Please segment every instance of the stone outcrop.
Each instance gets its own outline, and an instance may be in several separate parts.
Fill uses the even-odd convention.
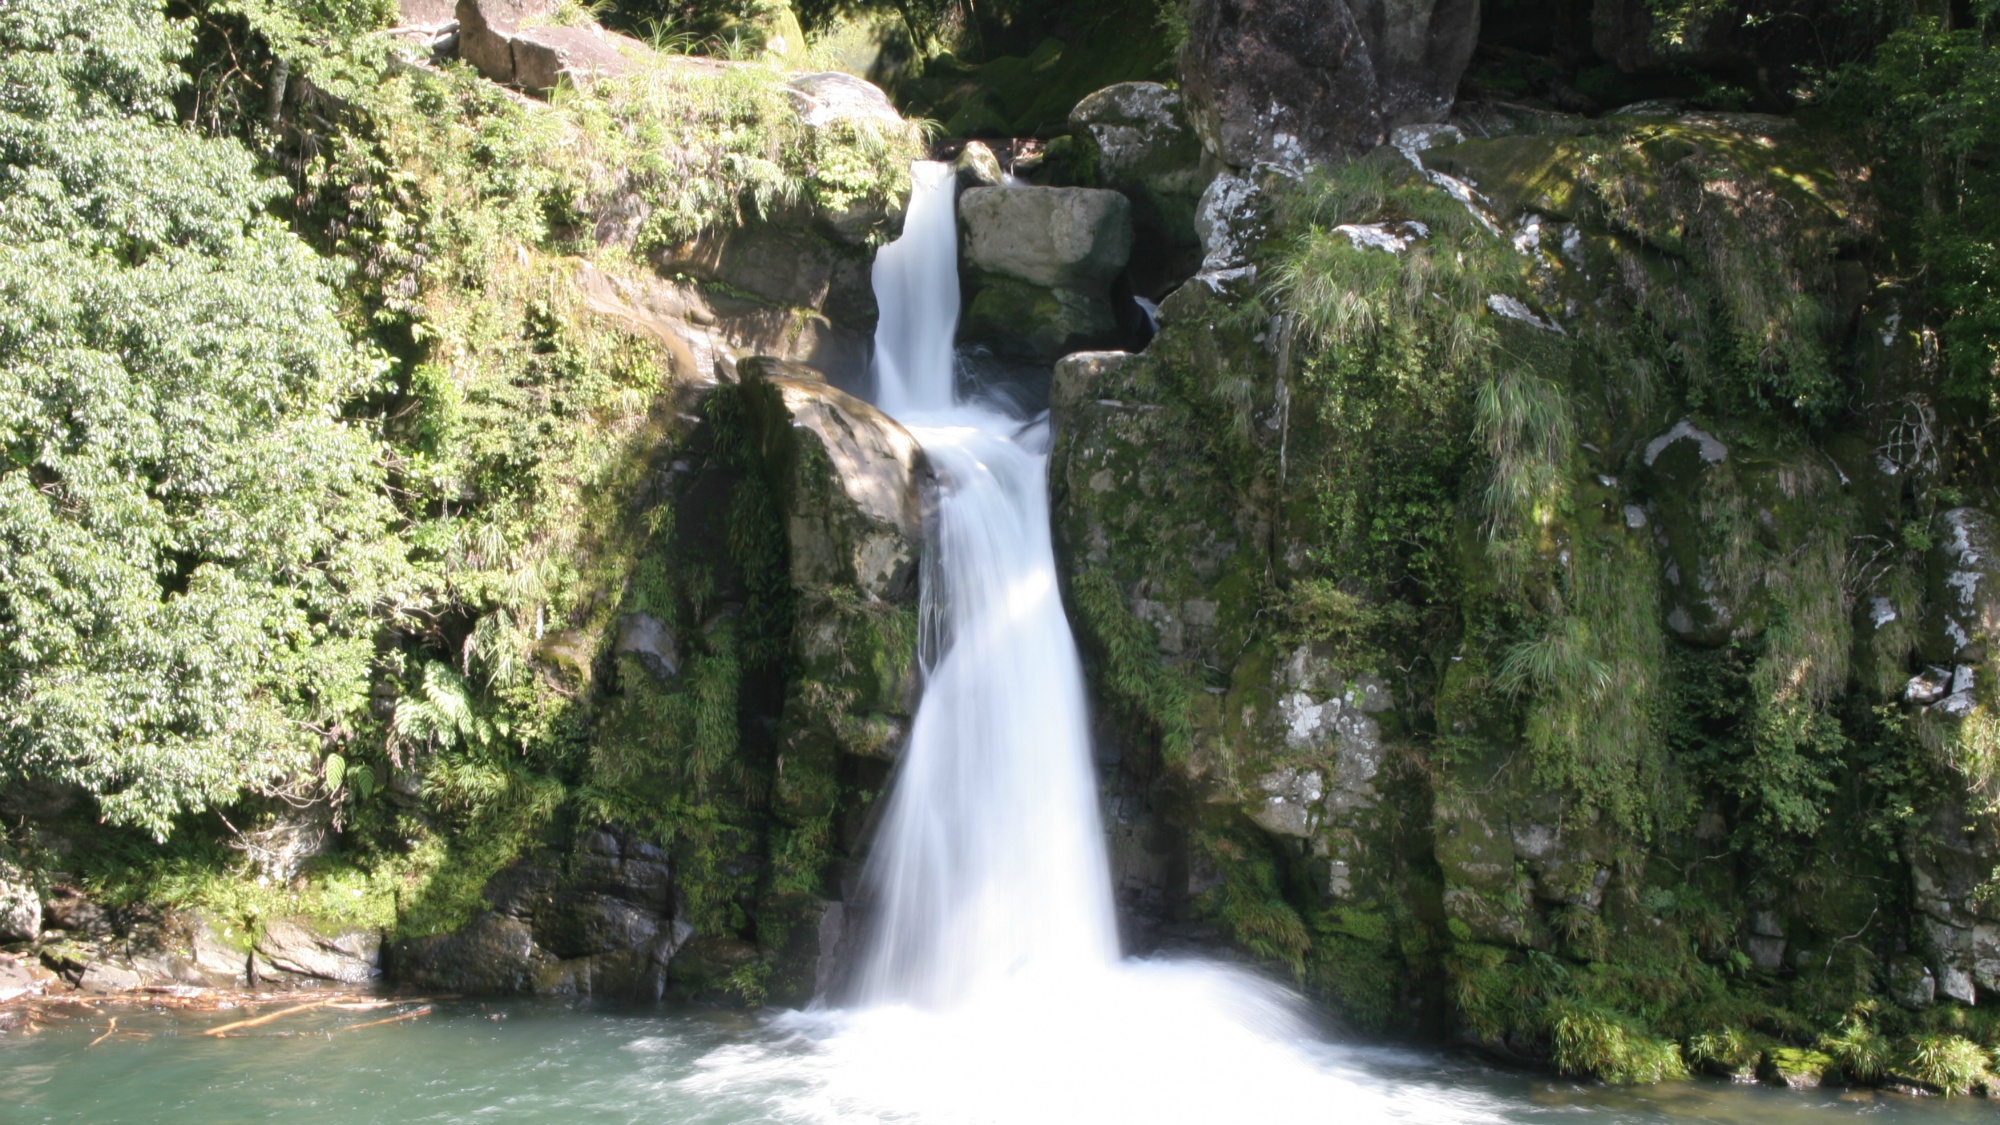
[[[490,80],[536,92],[548,92],[564,81],[575,83],[625,73],[636,59],[653,53],[642,42],[607,31],[595,25],[565,26],[557,21],[564,6],[557,0],[458,0],[456,12],[460,27],[458,55]]]
[[[757,739],[772,760],[752,808],[723,796],[736,774],[706,780],[719,823],[705,844],[676,839],[673,853],[630,832],[590,824],[509,864],[485,882],[475,916],[450,931],[398,943],[387,955],[388,976],[402,985],[476,993],[806,1001],[827,986],[847,934],[841,878],[865,811],[843,788],[843,779],[875,792],[900,746],[916,696],[916,610],[928,471],[919,445],[900,425],[798,361],[753,354],[731,364],[734,378],[708,390],[711,419],[668,456],[655,502],[670,507],[676,565],[714,574],[701,619],[657,601],[627,608],[600,640],[614,697],[602,703],[595,737],[646,759],[632,785],[672,786],[685,746],[664,744],[659,717],[712,681],[723,636],[734,676],[769,675],[755,687],[760,717],[730,741]],[[745,566],[765,567],[759,582],[782,597],[782,613],[755,620]],[[755,557],[745,560],[731,540],[755,534]],[[593,648],[581,641],[579,663],[591,665]],[[760,657],[745,652],[752,643],[774,646]],[[752,633],[777,625],[790,635]]]
[[[794,584],[801,589],[852,588],[865,598],[900,603],[914,602],[923,532],[920,487],[928,474],[920,447],[905,429],[869,404],[824,382],[769,372],[761,363],[740,366],[759,416],[760,453],[779,490]]]
[[[1132,252],[1131,206],[1125,196],[1115,191],[1080,188],[1008,187],[972,189],[960,195],[961,264],[975,287],[961,325],[961,337],[1045,360],[1118,339],[1121,313],[1112,302],[1113,283],[1123,271]]]
[[[1478,37],[1478,5],[1466,0],[1195,0],[1189,11],[1190,34],[1180,62],[1189,115],[1204,144],[1224,162],[1239,169],[1268,163],[1291,170],[1355,155],[1381,143],[1394,126],[1440,120],[1448,113]]]
[[[1348,0],[1366,44],[1376,81],[1379,110],[1385,127],[1442,121],[1453,107],[1457,89],[1479,39],[1480,8],[1476,0]]]

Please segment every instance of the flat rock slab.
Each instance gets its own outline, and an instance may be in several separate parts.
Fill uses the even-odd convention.
[[[975,269],[1043,287],[1101,293],[1124,268],[1132,250],[1131,209],[1126,196],[1114,191],[1082,188],[998,187],[970,189],[960,196],[959,212],[965,261]]]
[[[636,60],[654,55],[651,48],[636,39],[609,32],[595,25],[566,26],[555,23],[560,6],[557,0],[457,0],[456,13],[460,26],[459,55],[488,79],[538,92],[552,90],[563,78],[575,82],[601,76],[613,76],[627,72]]]

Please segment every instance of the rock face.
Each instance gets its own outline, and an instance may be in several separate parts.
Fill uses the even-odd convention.
[[[1189,11],[1190,36],[1180,61],[1190,117],[1209,150],[1238,169],[1266,163],[1290,169],[1350,156],[1374,147],[1397,125],[1440,120],[1449,110],[1478,36],[1478,4],[1464,0],[1195,0]]]
[[[820,381],[766,374],[746,363],[761,423],[762,454],[780,488],[794,583],[802,588],[850,587],[867,598],[901,603],[914,601],[923,531],[919,488],[927,473],[920,447],[907,431],[869,404]]]
[[[1132,252],[1131,206],[1125,196],[1115,191],[1079,188],[1008,187],[971,189],[960,196],[961,262],[976,286],[960,328],[962,337],[1045,360],[1116,339],[1120,330],[1119,310],[1112,304],[1112,283],[1123,271]]]
[[[1288,168],[1350,156],[1380,144],[1385,134],[1374,67],[1355,15],[1342,0],[1194,0],[1189,9],[1189,38],[1181,59],[1183,87],[1190,119],[1205,145],[1226,164],[1240,168],[1267,162]]]
[[[1939,515],[1937,540],[1927,559],[1928,603],[1930,611],[1921,639],[1923,657],[1936,664],[1978,664],[1988,656],[1990,639],[2000,636],[2000,545],[1992,517],[1976,508],[1954,508]]]
[[[644,795],[642,810],[683,786],[690,742],[721,733],[695,724],[662,729],[722,681],[756,717],[729,729],[701,785],[714,826],[654,844],[629,831],[587,823],[566,840],[560,835],[497,872],[481,888],[482,907],[464,926],[395,945],[387,957],[388,976],[404,985],[467,992],[806,1002],[828,985],[847,935],[840,874],[858,846],[867,808],[853,790],[879,792],[905,732],[917,688],[916,615],[928,471],[919,445],[900,425],[798,362],[751,355],[735,365],[737,379],[709,390],[704,424],[683,445],[663,454],[657,502],[671,506],[671,539],[655,546],[683,568],[712,574],[694,607],[659,596],[628,606],[602,639],[608,697],[601,703],[594,735],[602,749],[637,759],[625,781]],[[754,752],[769,757],[761,778],[730,773]]]
[[[1589,990],[1621,973],[1687,973],[1718,994],[1873,1001],[1881,1008],[1990,1004],[2000,992],[2000,819],[1993,812],[2000,529],[1980,491],[1934,491],[1951,456],[1906,295],[1835,259],[1866,236],[1853,219],[1856,171],[1774,118],[1706,114],[1576,120],[1558,132],[1544,116],[1472,141],[1442,129],[1404,131],[1373,159],[1398,192],[1426,192],[1458,224],[1409,225],[1404,202],[1315,230],[1334,250],[1318,261],[1337,294],[1367,295],[1371,269],[1410,283],[1498,231],[1523,287],[1503,294],[1483,280],[1463,308],[1504,339],[1508,362],[1564,386],[1561,478],[1523,533],[1497,526],[1491,466],[1423,469],[1443,514],[1424,546],[1407,536],[1408,494],[1379,492],[1440,429],[1375,441],[1402,399],[1377,380],[1386,351],[1304,342],[1230,284],[1186,284],[1160,307],[1161,331],[1142,354],[1084,353],[1058,362],[1052,392],[1051,511],[1066,595],[1100,709],[1104,796],[1120,902],[1160,942],[1209,923],[1359,1021],[1435,1029],[1513,1056],[1548,1050],[1512,1001],[1486,1007],[1468,995],[1536,979],[1537,964]],[[1254,261],[1257,176],[1227,173],[1211,183],[1204,209],[1212,279]],[[1728,1073],[1809,1085],[1828,1065],[1808,1050],[1819,1029],[1774,1048],[1728,1049]],[[1692,1025],[1649,1016],[1646,985],[1590,993],[1677,1061]],[[1680,342],[1760,341],[1761,375],[1710,365]],[[1435,586],[1398,562],[1368,578],[1374,550],[1451,569]],[[1408,325],[1427,332],[1445,288],[1432,283]],[[1900,802],[1896,824],[1867,839],[1876,802]],[[1450,365],[1410,353],[1411,369],[1446,379]],[[1801,405],[1817,392],[1841,420],[1825,423]],[[1665,369],[1690,380],[1683,390],[1645,381]],[[1592,351],[1605,338],[1634,342],[1631,355]],[[1883,789],[1856,767],[1886,761]],[[1360,360],[1352,380],[1326,365]]]
[[[459,55],[489,79],[536,92],[549,92],[565,79],[573,83],[626,72],[635,58],[652,52],[642,43],[595,26],[564,26],[556,22],[563,6],[556,0],[458,0],[456,11],[460,26]]]
[[[1226,679],[1180,696],[1178,718],[1133,710],[1134,697],[1108,690],[1100,716],[1103,742],[1119,746],[1148,724],[1186,725],[1186,742],[1161,761],[1121,752],[1106,781],[1115,883],[1141,946],[1165,936],[1272,846],[1296,856],[1320,903],[1354,905],[1392,900],[1400,893],[1383,874],[1403,861],[1392,792],[1404,785],[1393,765],[1399,720],[1386,680],[1319,644],[1281,642],[1253,631],[1255,587],[1267,564],[1258,543],[1271,531],[1189,445],[1189,423],[1162,406],[1159,380],[1176,367],[1194,365],[1186,377],[1205,380],[1262,349],[1235,330],[1217,329],[1213,349],[1181,347],[1192,336],[1206,337],[1219,298],[1205,286],[1189,285],[1162,306],[1164,333],[1144,355],[1081,353],[1058,362],[1050,398],[1056,442],[1050,467],[1058,554],[1087,662],[1097,682],[1135,683],[1159,675],[1154,699],[1175,697],[1173,673],[1133,664],[1126,637],[1147,636],[1165,668],[1226,668]],[[1380,943],[1364,943],[1355,954],[1366,962],[1388,954]],[[1185,802],[1164,802],[1171,788],[1185,788]],[[1201,326],[1185,335],[1173,325]]]

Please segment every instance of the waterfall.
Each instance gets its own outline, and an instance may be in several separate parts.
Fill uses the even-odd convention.
[[[1046,493],[1047,424],[1031,424],[995,405],[953,402],[951,335],[957,296],[952,175],[948,166],[919,164],[907,235],[880,255],[873,274],[883,309],[877,344],[880,397],[921,443],[938,479],[936,533],[922,597],[927,641],[924,693],[866,872],[876,922],[857,980],[860,1000],[945,1004],[1022,977],[1105,971],[1118,957],[1116,926],[1092,769],[1082,672],[1058,593]],[[930,322],[895,302],[916,295]],[[940,292],[952,295],[949,314],[929,307]]]
[[[880,251],[873,274],[882,314],[876,340],[878,402],[919,439],[938,478],[936,533],[923,575],[925,688],[864,875],[872,920],[849,1008],[817,1008],[776,1017],[777,1042],[714,1052],[686,1085],[705,1092],[757,1090],[773,1118],[813,1122],[1046,1123],[1281,1121],[1492,1121],[1482,1106],[1375,1075],[1351,1055],[1317,1040],[1289,990],[1231,967],[1193,960],[1120,960],[1079,659],[1058,594],[1047,499],[1048,423],[1020,418],[1005,402],[956,401],[951,345],[957,310],[955,184],[947,166],[921,163],[903,238]]]
[[[947,165],[922,161],[913,167],[913,188],[902,237],[879,250],[870,275],[879,308],[874,364],[877,406],[899,420],[912,413],[948,410],[954,405],[953,346],[959,311],[954,171]]]

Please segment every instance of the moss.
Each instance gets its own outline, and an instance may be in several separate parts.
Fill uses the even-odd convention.
[[[1837,1072],[1836,1063],[1830,1055],[1808,1048],[1780,1047],[1770,1050],[1766,1055],[1762,1076],[1777,1084],[1803,1088],[1817,1087],[1829,1073]]]
[[[1161,661],[1153,631],[1132,616],[1114,581],[1104,572],[1091,569],[1072,578],[1072,596],[1088,638],[1104,660],[1099,682],[1129,719],[1154,733],[1164,760],[1170,763],[1184,762],[1191,751],[1194,732],[1192,713],[1194,690],[1184,672]]]

